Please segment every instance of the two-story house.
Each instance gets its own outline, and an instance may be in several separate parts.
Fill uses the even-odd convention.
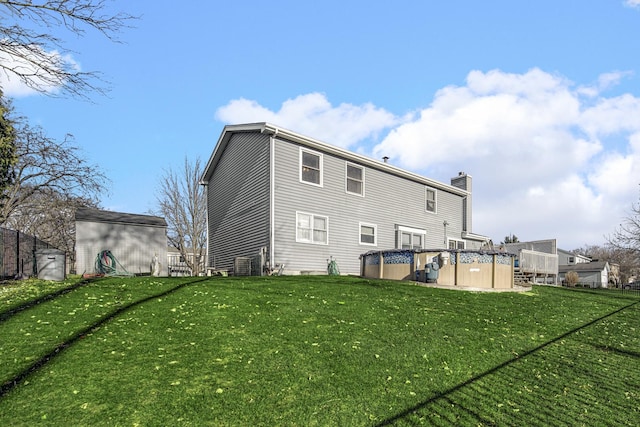
[[[328,261],[332,258],[337,261],[341,273],[360,274],[359,255],[372,250],[403,248],[434,248],[471,249],[480,248],[488,238],[472,233],[471,176],[461,172],[445,184],[396,167],[384,161],[378,161],[267,123],[227,125],[223,130],[203,173],[202,184],[207,186],[208,222],[208,244],[207,265],[212,268],[230,270],[238,266],[237,259],[261,254],[265,269],[279,270],[286,274],[298,274],[306,272],[326,272]]]
[[[576,252],[569,251],[558,248],[557,250],[558,256],[558,264],[561,266],[567,266],[584,263],[589,263],[593,260],[591,258],[580,254]]]

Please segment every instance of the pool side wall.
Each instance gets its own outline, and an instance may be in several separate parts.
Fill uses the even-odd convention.
[[[392,250],[388,251],[374,251],[361,255],[362,264],[361,275],[366,278],[377,278],[397,280],[425,281],[425,266],[430,263],[438,263],[438,277],[436,283],[441,285],[480,288],[509,289],[514,287],[514,269],[513,256],[506,253],[463,250],[458,251],[438,250],[417,251],[403,250]]]

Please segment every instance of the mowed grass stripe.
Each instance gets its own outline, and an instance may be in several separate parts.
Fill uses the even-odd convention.
[[[626,315],[633,307],[587,327],[583,326],[638,300],[619,294],[594,294],[540,286],[525,294],[493,294],[460,292],[418,287],[407,283],[367,280],[345,277],[216,278],[186,286],[161,298],[152,298],[116,316],[37,371],[0,400],[0,422],[97,425],[143,424],[230,425],[288,425],[467,424],[532,424],[561,425],[572,417],[585,422],[611,419],[611,408],[627,407],[618,423],[625,425],[637,420],[632,401],[614,391],[635,386],[639,379],[626,371],[630,365],[621,362],[608,392],[612,405],[594,405],[592,399],[602,395],[602,382],[612,380],[612,375],[588,371],[631,359],[640,351],[637,335],[637,316]],[[104,281],[103,300],[113,296],[114,287],[138,300],[157,286],[175,286],[176,282],[165,278],[155,285],[141,283],[138,279]],[[558,419],[550,403],[562,403]],[[603,361],[600,366],[585,362],[596,357]],[[583,414],[586,404],[592,412],[588,417]],[[589,386],[582,378],[593,378]]]
[[[184,285],[180,282],[159,282],[148,279],[140,279],[135,292],[127,292],[127,285],[104,279],[88,282],[83,281],[54,291],[48,294],[40,293],[34,299],[17,298],[20,304],[12,304],[11,308],[0,315],[0,344],[0,363],[2,375],[0,379],[0,395],[3,394],[26,374],[44,364],[52,357],[105,322],[127,310],[139,302],[176,289]],[[31,283],[27,287],[31,293]]]

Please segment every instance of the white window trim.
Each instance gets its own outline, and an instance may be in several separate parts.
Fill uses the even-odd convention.
[[[403,226],[397,225],[396,228],[396,234],[405,232],[403,233],[417,234],[422,235],[422,249],[424,249],[427,231],[423,229],[414,228]],[[398,243],[399,248],[397,249],[401,249],[402,242],[400,240]]]
[[[425,194],[424,207],[425,211],[431,214],[437,214],[438,200],[437,202],[438,197],[438,193],[436,189],[431,187],[425,187]],[[427,207],[427,200],[428,202],[427,195],[429,190],[434,192],[434,210],[432,211],[428,210]]]
[[[354,163],[348,162],[346,162],[345,167],[345,191],[346,193],[359,196],[364,197],[365,193],[365,168],[362,166]],[[348,179],[349,181],[348,172],[348,167],[350,166],[355,167],[361,169],[362,173],[362,181],[361,179],[362,187],[362,193],[358,193],[352,192],[348,190]]]
[[[414,228],[398,225],[396,227],[396,231],[411,232],[409,233],[418,234],[422,234],[426,236],[427,232],[423,229]]]
[[[461,249],[466,249],[466,241],[461,239],[449,238],[447,238],[447,248],[449,248],[449,243],[453,241],[454,241],[457,243],[462,242],[463,244],[463,248]],[[456,248],[454,249],[458,249],[456,243]]]
[[[323,187],[323,154],[315,151],[300,147],[299,152],[299,182],[306,184],[315,186],[319,187]],[[305,152],[319,157],[319,176],[320,174],[319,184],[303,180],[303,176],[302,172],[303,166],[303,154]]]
[[[377,246],[377,226],[376,224],[361,222],[359,223],[358,234],[359,243],[360,245],[371,246]],[[371,227],[374,229],[374,243],[370,243],[362,242],[362,226]]]
[[[329,245],[329,218],[328,216],[309,213],[308,212],[296,211],[295,226],[295,238],[296,242],[301,243],[313,244],[318,245]],[[311,216],[311,224],[313,224],[315,218],[324,218],[326,225],[326,242],[317,242],[313,240],[313,227],[311,230],[311,240],[301,239],[298,236],[298,215],[306,215]]]

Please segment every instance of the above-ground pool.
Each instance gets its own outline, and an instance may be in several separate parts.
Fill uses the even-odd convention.
[[[508,253],[496,251],[438,249],[420,250],[413,250],[396,249],[392,250],[371,251],[361,255],[361,276],[367,278],[378,278],[398,280],[408,280],[435,283],[446,286],[456,286],[478,288],[510,289],[514,287],[514,255]]]

